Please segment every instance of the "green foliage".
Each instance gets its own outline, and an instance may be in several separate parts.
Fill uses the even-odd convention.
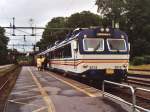
[[[145,64],[150,64],[150,56],[144,56]]]
[[[100,26],[102,21],[102,20],[99,15],[94,14],[88,11],[82,11],[84,12],[72,14],[68,19],[67,24],[68,27],[77,28],[78,27],[82,28],[83,27],[98,26]]]
[[[134,57],[132,61],[132,64],[135,65],[140,65],[144,64],[145,60],[144,62],[144,57]]]
[[[132,47],[131,52],[131,53],[135,53],[130,55],[137,56],[142,56],[148,54],[150,54],[150,42],[148,41],[143,37],[144,38],[141,38],[133,40],[133,44],[131,44],[131,49]]]
[[[127,4],[126,0],[97,0],[96,3],[97,6],[98,4],[98,10],[101,14],[102,15],[105,17],[107,18],[105,19],[112,20],[112,18],[115,22],[119,21],[120,17],[121,19],[122,13],[124,13],[126,11],[125,6],[126,2]]]
[[[41,50],[47,49],[45,48],[51,44],[53,44],[56,40],[60,40],[64,37],[61,36],[64,36],[66,32],[64,30],[60,30],[50,29],[53,28],[64,28],[66,23],[66,19],[68,18],[61,17],[58,17],[54,18],[49,22],[48,23],[46,26],[46,28],[43,33],[42,38],[39,43],[38,41],[36,46],[39,46],[40,47],[40,51]]]
[[[150,56],[146,56],[148,55],[144,56],[138,57],[140,56],[136,57],[133,57],[131,64],[136,65],[150,64]]]
[[[1,61],[0,59],[0,64],[3,64],[7,63],[7,59],[6,61],[7,57],[7,45],[9,40],[8,37],[5,36],[4,33],[5,35],[5,30],[4,29],[0,27],[0,57]]]

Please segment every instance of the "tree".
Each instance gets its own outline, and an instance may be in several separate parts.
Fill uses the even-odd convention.
[[[36,46],[39,46],[40,48],[40,50],[45,50],[49,45],[53,45],[56,41],[60,41],[66,38],[66,35],[72,30],[79,27],[81,28],[84,27],[97,26],[101,25],[101,17],[98,15],[92,13],[88,11],[82,11],[84,12],[72,14],[70,17],[58,17],[54,18],[49,22],[48,23],[46,26],[46,28],[43,33],[42,38],[40,41],[41,42],[38,42]],[[64,28],[66,27],[71,29],[67,30],[69,29],[53,30],[49,28]]]
[[[82,11],[84,12],[72,14],[68,19],[67,24],[68,27],[72,27],[75,28],[79,27],[80,28],[85,27],[96,26],[100,26],[102,21],[100,20],[102,20],[100,16],[96,14],[92,13],[88,11]]]
[[[98,4],[98,12],[101,12],[99,13],[105,17],[107,17],[107,18],[111,23],[113,20],[114,24],[115,22],[119,22],[119,21],[123,14],[127,11],[126,9],[127,1],[125,0],[97,0],[96,3],[97,6]]]
[[[7,45],[9,40],[8,37],[5,36],[4,33],[5,35],[5,30],[4,29],[0,27],[0,57],[1,61],[0,59],[0,64],[5,64],[6,63],[7,55]]]
[[[98,9],[100,12],[104,17],[103,22],[107,24],[108,25],[110,25],[112,20],[115,22],[119,22],[120,24],[120,29],[124,30],[128,34],[129,38],[129,40],[131,43],[131,52],[132,56],[149,55],[150,55],[149,49],[150,41],[150,20],[150,0],[97,0],[96,3],[97,6],[98,4]],[[144,43],[146,42],[145,46],[143,48]],[[137,52],[139,51],[144,51],[142,52]]]
[[[44,50],[45,49],[50,45],[54,43],[56,42],[54,41],[60,40],[64,37],[61,36],[64,36],[66,32],[64,30],[60,30],[56,29],[56,30],[50,28],[64,28],[66,23],[66,19],[68,18],[61,17],[58,17],[54,18],[49,22],[48,23],[46,26],[46,28],[43,33],[42,38],[39,43],[38,41],[36,46],[39,46],[40,48],[40,50]]]

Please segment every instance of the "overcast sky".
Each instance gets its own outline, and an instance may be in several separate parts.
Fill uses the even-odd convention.
[[[12,18],[15,17],[16,19],[16,26],[29,26],[31,25],[29,21],[32,18],[34,21],[34,25],[38,26],[42,26],[44,27],[50,19],[54,18],[52,17],[65,16],[63,17],[69,16],[74,13],[84,11],[82,10],[90,11],[94,13],[97,13],[97,8],[95,5],[95,0],[1,0],[0,3],[0,26],[9,26],[12,21]],[[11,41],[10,40],[9,44],[13,44],[24,43],[23,38],[24,37],[10,37]],[[40,36],[36,38],[32,37],[26,37],[26,44],[33,44],[41,38]],[[25,51],[31,50],[31,47],[25,47]],[[24,51],[23,47],[19,47],[18,50]],[[42,33],[42,31],[38,30],[37,29],[36,33]],[[11,30],[7,30],[8,33],[12,33],[12,31]],[[16,34],[20,34],[21,32],[16,31]],[[32,32],[30,31],[25,31],[30,33]],[[23,35],[26,33],[22,33]]]

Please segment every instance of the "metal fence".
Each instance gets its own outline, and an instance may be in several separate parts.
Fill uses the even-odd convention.
[[[137,108],[138,109],[146,112],[150,112],[150,110],[144,108],[137,105],[136,104],[136,94],[138,90],[148,92],[150,92],[150,90],[141,88],[135,88],[135,90],[132,86],[118,83],[113,82],[104,80],[102,86],[103,97],[106,96],[117,100],[124,103],[129,105],[132,106],[132,112],[135,112]],[[106,82],[108,84],[114,85],[120,87],[124,87],[129,89],[132,95],[132,103],[129,103],[129,102],[122,99],[116,96],[109,93],[105,92],[105,86]]]

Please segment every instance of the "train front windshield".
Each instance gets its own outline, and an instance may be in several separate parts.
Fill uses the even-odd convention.
[[[108,39],[107,41],[109,50],[112,51],[126,51],[127,50],[126,46],[125,41],[124,39]]]
[[[103,51],[104,49],[104,40],[103,39],[91,38],[87,38],[83,40],[83,44],[84,48],[83,46],[85,52],[86,51],[90,51],[88,52],[93,51]]]

